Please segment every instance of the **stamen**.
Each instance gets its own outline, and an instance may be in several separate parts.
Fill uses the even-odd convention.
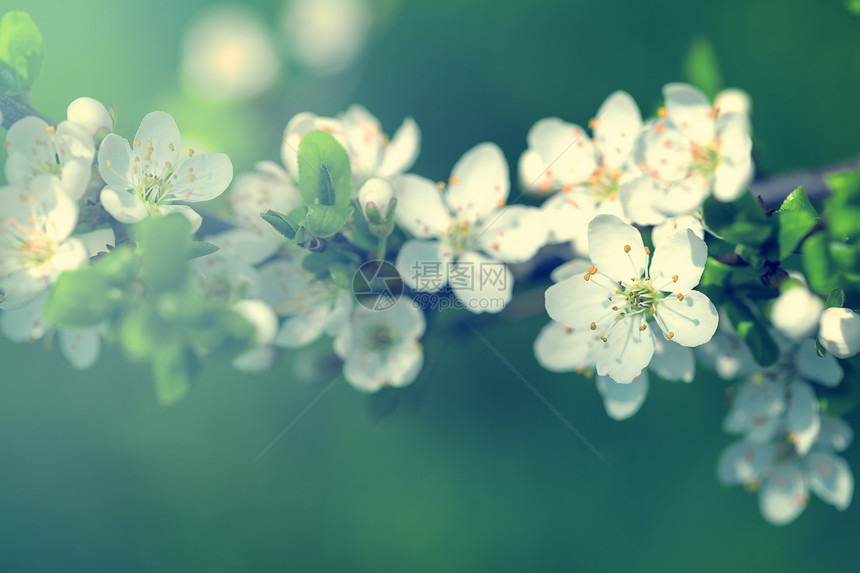
[[[591,330],[596,330],[597,326],[595,322],[591,322],[590,327]]]
[[[54,133],[55,131],[55,127],[51,125],[50,125],[46,127],[45,130],[48,133]]]
[[[601,339],[604,343],[608,342],[608,340],[606,336],[602,336],[600,337]]]
[[[589,275],[593,275],[597,273],[597,268],[594,266],[590,266],[588,270]]]
[[[112,162],[109,160],[107,160],[106,164],[108,168],[111,168],[112,166]]]
[[[672,278],[672,282],[675,283],[678,281],[679,276],[677,275],[673,275]]]
[[[639,327],[640,332],[641,331],[643,331],[647,329],[647,323],[644,324]]]
[[[650,248],[647,246],[644,247],[647,256],[651,254]]]
[[[589,273],[585,273],[583,277],[585,281],[589,281],[591,276]]]
[[[677,295],[677,299],[680,301],[683,301],[684,299],[684,295],[682,293],[678,293]]]
[[[667,339],[672,339],[674,336],[674,332],[672,332],[670,331],[666,336]]]
[[[629,253],[631,249],[631,246],[628,244],[627,243],[624,247],[624,251],[625,253]]]

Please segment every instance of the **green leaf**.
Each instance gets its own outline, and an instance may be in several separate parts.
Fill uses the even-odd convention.
[[[739,198],[731,202],[722,202],[709,195],[703,205],[703,213],[706,224],[716,235],[732,243],[756,246],[762,245],[771,234],[772,229],[764,212],[758,201],[748,190]]]
[[[778,347],[770,335],[767,327],[759,317],[755,315],[745,303],[736,299],[725,300],[724,308],[736,334],[746,345],[750,350],[752,355],[758,364],[765,367],[773,365],[778,361],[780,353]]]
[[[721,262],[709,256],[706,261],[705,267],[699,285],[706,286],[724,287],[728,282],[729,277],[736,268]]]
[[[189,258],[192,240],[192,228],[187,218],[177,212],[161,217],[151,217],[140,222],[136,227],[135,238],[142,257],[141,276],[148,289],[154,294],[181,289],[189,278]]]
[[[809,199],[803,187],[798,187],[786,197],[778,211],[800,211],[809,213],[815,217],[818,217],[818,213]]]
[[[303,228],[303,222],[298,221],[292,214],[285,215],[270,209],[260,216],[288,240],[288,244],[297,244],[311,237],[306,237],[306,232]]]
[[[303,137],[298,150],[299,180],[299,188],[303,203],[307,206],[325,205],[343,207],[347,206],[352,198],[352,177],[349,157],[342,145],[330,134],[324,131],[318,130],[308,133]]]
[[[308,206],[307,217],[307,221],[308,229],[314,236],[324,238],[332,236],[342,230],[351,219],[353,212],[353,208],[349,203],[344,206],[314,205]]]
[[[816,352],[818,356],[824,358],[827,354],[827,352],[820,340],[817,337],[815,340],[815,344]]]
[[[14,75],[17,92],[7,95],[17,95],[29,91],[40,73],[43,59],[43,42],[41,33],[29,15],[24,12],[12,11],[6,13],[0,20],[0,58]]]
[[[337,262],[334,262],[329,265],[329,273],[334,284],[341,289],[351,289],[357,267],[349,264]]]
[[[780,261],[784,260],[793,253],[803,240],[814,228],[818,220],[816,216],[805,210],[779,210],[773,214],[773,221],[777,229],[778,255]]]
[[[801,258],[804,274],[809,282],[810,288],[815,292],[823,296],[829,294],[834,288],[838,288],[839,273],[831,256],[828,249],[828,239],[824,232],[811,235],[802,243]]]
[[[700,36],[694,39],[685,57],[683,67],[683,75],[688,82],[698,88],[707,96],[712,99],[722,89],[723,83],[716,54],[712,43],[705,37]]]
[[[844,306],[845,298],[845,291],[841,288],[836,288],[829,294],[825,302],[825,308],[829,308],[836,307],[840,308]]]
[[[109,319],[121,309],[126,299],[125,292],[120,288],[111,286],[95,267],[88,267],[61,274],[50,290],[44,311],[45,318],[54,325],[61,328],[86,328],[95,326]]]
[[[193,241],[190,246],[189,251],[189,259],[193,259],[209,255],[218,251],[219,247],[211,243],[203,241]]]
[[[155,306],[150,303],[141,303],[131,308],[123,318],[119,328],[119,339],[124,352],[128,359],[134,361],[144,361],[155,355],[162,346],[172,346],[176,334],[169,325],[159,318]]]
[[[157,400],[161,406],[168,406],[175,403],[185,396],[188,392],[195,374],[199,367],[199,359],[185,348],[181,346],[162,348],[152,359],[152,370],[155,386]]]

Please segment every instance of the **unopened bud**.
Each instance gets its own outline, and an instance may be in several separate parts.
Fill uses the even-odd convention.
[[[819,340],[827,351],[839,358],[847,358],[856,354],[860,351],[860,316],[850,309],[838,307],[824,309],[821,315],[819,334]]]
[[[102,103],[92,98],[86,97],[82,97],[75,100],[68,106],[67,113],[67,119],[86,128],[94,136],[103,130],[113,131],[114,123],[108,111]]]
[[[390,184],[383,179],[378,178],[374,178],[367,181],[361,188],[359,192],[359,203],[369,223],[373,225],[380,225],[389,222],[393,213],[394,204],[396,203],[393,190]]]

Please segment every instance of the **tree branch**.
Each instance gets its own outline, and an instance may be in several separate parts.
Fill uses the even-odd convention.
[[[40,113],[28,105],[23,104],[1,92],[0,93],[0,114],[2,114],[2,128],[8,130],[14,123],[23,118],[29,116],[35,116],[45,121],[50,125],[56,125],[55,122]]]

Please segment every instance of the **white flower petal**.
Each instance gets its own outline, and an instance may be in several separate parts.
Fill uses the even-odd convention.
[[[184,161],[176,170],[168,181],[173,187],[168,190],[171,195],[183,201],[192,202],[208,201],[220,195],[229,185],[233,176],[233,169],[232,164],[228,156],[222,153],[211,153],[192,156]]]
[[[130,224],[139,222],[147,217],[149,212],[145,203],[136,196],[125,190],[106,187],[100,192],[100,201],[105,209],[113,218],[122,223]]]
[[[641,407],[647,395],[649,384],[647,371],[643,371],[641,375],[629,383],[618,383],[608,376],[598,376],[596,381],[598,389],[603,398],[605,408],[608,415],[615,420],[624,420],[634,415]]]
[[[543,170],[547,176],[559,186],[570,184],[575,185],[583,182],[589,178],[598,167],[596,151],[590,140],[581,127],[565,122],[558,118],[546,118],[538,121],[530,130],[527,137],[529,148],[537,152],[543,163]]]
[[[673,296],[665,297],[657,306],[656,315],[658,319],[658,323],[666,335],[674,333],[672,340],[684,346],[693,347],[706,343],[711,339],[715,332],[719,321],[717,311],[713,304],[707,296],[697,291],[691,291],[680,300]]]
[[[99,357],[101,345],[102,331],[101,326],[87,329],[71,330],[59,329],[58,336],[60,349],[74,369],[85,370],[93,366]]]
[[[396,259],[396,267],[403,280],[410,288],[424,292],[438,292],[448,281],[448,264],[452,259],[451,249],[443,243],[436,241],[410,240],[403,244]]]
[[[817,399],[813,390],[808,384],[795,381],[789,385],[791,397],[789,406],[786,412],[786,425],[791,439],[798,454],[803,457],[811,448],[816,438],[820,428],[820,420]]]
[[[500,148],[492,143],[482,143],[467,151],[454,166],[446,193],[446,198],[451,211],[456,214],[458,220],[471,223],[483,217],[490,216],[496,208],[507,200],[510,185],[508,165]]]
[[[537,208],[518,205],[500,208],[492,217],[486,218],[484,224],[479,224],[475,231],[478,235],[478,242],[485,253],[498,260],[514,263],[521,263],[533,258],[538,251],[546,242],[546,229],[541,212]]]
[[[155,175],[166,170],[166,164],[177,165],[180,151],[182,147],[182,141],[178,127],[170,114],[162,111],[155,111],[146,115],[142,120],[135,137],[137,144],[132,146],[132,153],[139,158],[141,165],[149,164],[153,167],[149,172]]]
[[[397,221],[417,238],[438,237],[446,233],[451,223],[451,215],[437,186],[427,179],[416,175],[407,174],[397,177],[391,182],[397,199],[396,213]]]
[[[711,180],[703,174],[698,172],[692,172],[687,174],[681,179],[670,184],[657,206],[660,210],[669,215],[684,215],[696,210],[700,207],[711,190]]]
[[[707,260],[707,247],[704,241],[691,230],[687,229],[675,233],[667,239],[662,240],[659,247],[655,247],[655,251],[650,266],[651,284],[656,288],[667,292],[687,294],[699,283]]]
[[[284,320],[273,342],[274,345],[290,348],[297,348],[305,346],[318,338],[323,332],[330,309],[325,307],[318,307],[305,314],[297,314]]]
[[[808,502],[808,493],[804,475],[799,465],[795,462],[786,462],[776,467],[770,477],[764,484],[759,495],[759,504],[762,515],[768,522],[774,525],[785,525],[791,523],[803,512]]]
[[[655,337],[655,351],[649,366],[650,370],[666,380],[692,382],[695,374],[695,360],[693,352],[690,348],[684,347],[672,341],[668,341],[661,337]]]
[[[0,331],[5,337],[14,342],[30,342],[40,339],[51,328],[51,324],[44,318],[43,312],[47,297],[46,293],[19,308],[4,311],[0,315]]]
[[[196,211],[189,207],[184,205],[162,205],[157,208],[157,214],[163,216],[172,213],[180,213],[188,219],[192,227],[192,233],[196,232],[200,227],[202,223],[202,218]]]
[[[702,146],[713,140],[715,133],[715,127],[714,123],[715,111],[711,103],[699,90],[688,84],[671,83],[664,86],[663,91],[668,118],[677,126],[694,142]]]
[[[585,245],[585,249],[587,253],[587,236],[588,224],[596,215],[593,198],[588,194],[575,189],[569,192],[559,192],[550,197],[540,206],[547,232],[547,241],[554,243],[576,241]]]
[[[121,191],[131,188],[132,151],[127,140],[115,134],[108,134],[102,142],[99,149],[98,160],[99,173],[107,185]]]
[[[80,97],[71,102],[67,109],[67,119],[85,128],[93,136],[102,129],[113,130],[113,122],[108,111],[102,103],[90,97]]]
[[[852,471],[844,459],[828,452],[814,451],[804,459],[804,464],[810,489],[822,500],[842,511],[848,508],[853,498],[854,480]]]
[[[647,175],[641,175],[622,184],[618,192],[619,199],[624,213],[629,220],[638,225],[658,225],[664,222],[666,215],[657,208],[665,192],[663,187],[653,178]]]
[[[555,268],[550,275],[553,282],[558,283],[572,277],[583,277],[590,267],[591,265],[590,261],[583,259],[573,259]]]
[[[838,358],[847,358],[856,354],[860,351],[860,315],[847,308],[832,307],[824,310],[821,315],[820,326],[818,335],[819,339],[826,350]]]
[[[594,367],[596,347],[602,342],[595,332],[588,330],[574,330],[566,327],[558,322],[552,321],[541,330],[534,342],[534,351],[537,361],[543,368],[555,372],[565,372]]]
[[[411,117],[407,117],[395,133],[386,148],[383,160],[377,171],[377,175],[381,177],[389,177],[409,170],[415,162],[420,150],[421,134],[417,124]]]
[[[606,335],[607,341],[598,346],[596,360],[597,374],[609,376],[616,382],[623,384],[629,383],[642,374],[643,369],[649,365],[654,352],[654,336],[649,328],[640,331],[640,327],[645,323],[641,315],[629,315],[618,322]]]
[[[778,452],[776,445],[771,443],[760,444],[742,440],[733,443],[722,452],[718,464],[718,479],[724,485],[751,484],[761,482],[769,472],[777,456]]]
[[[844,372],[837,359],[829,353],[823,357],[818,356],[814,339],[809,339],[800,343],[793,355],[796,368],[799,374],[806,379],[828,387],[837,387],[844,377]]]
[[[641,235],[637,229],[613,215],[599,215],[590,222],[588,228],[588,244],[589,252],[592,262],[599,272],[613,281],[620,281],[629,282],[631,278],[636,279],[644,275],[647,257]]]
[[[722,201],[732,201],[738,198],[749,186],[753,178],[754,170],[752,159],[748,158],[746,160],[735,163],[723,162],[717,165],[714,171],[713,193],[714,197]]]
[[[752,356],[748,347],[733,334],[726,332],[717,332],[713,338],[707,343],[694,349],[699,360],[713,369],[724,379],[732,379],[750,374],[761,369]]]
[[[651,238],[654,245],[657,250],[676,233],[687,229],[691,230],[699,238],[704,240],[704,226],[700,217],[693,215],[682,215],[670,218],[653,228]]]
[[[602,164],[613,169],[620,169],[626,162],[636,139],[642,127],[642,119],[639,109],[632,97],[624,91],[616,91],[607,98],[601,106],[595,117],[594,138],[602,154]]]
[[[844,451],[850,444],[853,440],[853,430],[850,425],[840,418],[837,418],[824,414],[820,416],[821,426],[815,443],[816,449],[823,448],[829,448],[838,451]]]
[[[577,331],[583,331],[590,330],[591,323],[604,324],[615,316],[611,310],[612,302],[610,298],[612,292],[596,281],[584,280],[583,275],[576,275],[548,287],[545,296],[545,303],[548,315],[554,320]]]
[[[263,301],[255,299],[243,299],[236,303],[233,308],[238,313],[255,327],[256,331],[256,344],[259,346],[267,345],[273,341],[278,331],[278,322],[277,317],[271,307]]]
[[[538,194],[548,193],[554,185],[551,174],[551,170],[547,170],[547,166],[538,152],[532,149],[528,149],[521,154],[518,163],[518,176],[519,182],[522,188],[529,193]]]
[[[274,363],[276,356],[276,351],[274,347],[270,346],[259,346],[241,354],[232,361],[233,367],[242,372],[250,374],[259,374],[268,371]]]
[[[513,276],[505,264],[488,258],[475,252],[464,252],[448,272],[448,281],[456,297],[463,302],[468,310],[477,314],[485,312],[492,313],[500,312],[512,298]]]

